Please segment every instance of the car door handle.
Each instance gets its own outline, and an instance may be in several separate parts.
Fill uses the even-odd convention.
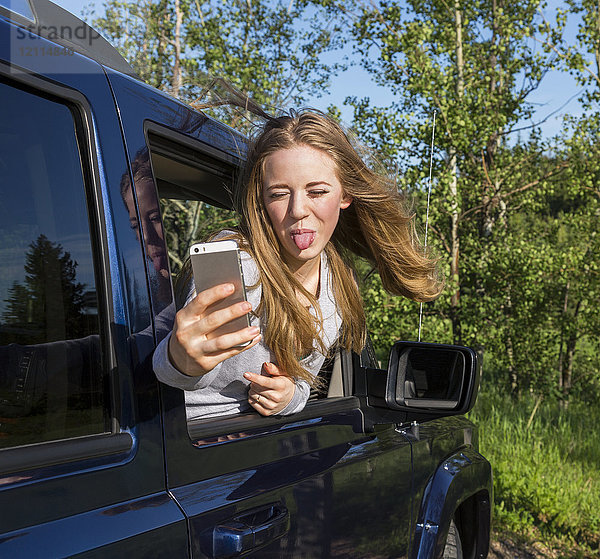
[[[215,559],[222,559],[239,556],[243,553],[259,549],[281,537],[290,529],[290,518],[288,509],[280,503],[260,507],[243,513],[214,527],[211,535],[212,537],[208,547],[212,552],[209,556]]]

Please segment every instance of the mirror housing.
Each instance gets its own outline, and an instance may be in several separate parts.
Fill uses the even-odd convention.
[[[475,403],[480,379],[480,365],[478,356],[474,350],[461,346],[414,342],[398,341],[392,347],[387,372],[372,370],[368,371],[368,397],[371,405],[418,415],[432,416],[461,415],[469,411]]]

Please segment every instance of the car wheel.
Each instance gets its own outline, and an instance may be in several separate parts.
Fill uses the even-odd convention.
[[[450,524],[448,533],[443,554],[443,559],[463,559],[462,545],[461,544],[460,535],[456,525],[452,519]]]

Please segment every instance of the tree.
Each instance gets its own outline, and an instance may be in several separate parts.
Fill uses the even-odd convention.
[[[559,233],[556,242],[560,259],[560,268],[557,277],[556,325],[560,344],[556,362],[559,392],[566,402],[573,389],[581,396],[585,394],[583,387],[591,388],[596,398],[600,396],[600,366],[598,360],[600,349],[597,333],[600,322],[595,311],[595,303],[599,294],[598,221],[600,214],[600,114],[598,107],[600,100],[600,5],[590,0],[568,1],[566,7],[557,11],[555,28],[560,28],[568,17],[578,17],[578,31],[572,45],[559,33],[548,33],[544,46],[547,51],[557,55],[565,70],[570,72],[583,90],[578,100],[584,111],[580,117],[566,117],[562,133],[555,139],[554,152],[569,165],[562,182],[552,193],[552,205],[561,215]],[[552,28],[546,20],[547,29]]]
[[[555,244],[558,263],[557,278],[557,314],[556,327],[558,334],[559,349],[557,358],[558,388],[562,397],[566,402],[575,387],[581,396],[583,386],[597,386],[600,379],[600,368],[598,360],[600,349],[597,333],[600,326],[600,320],[596,311],[596,302],[600,294],[600,237],[598,223],[600,216],[600,121],[597,113],[569,121],[560,139],[559,155],[569,161],[569,166],[562,181],[552,193],[552,207],[556,213],[557,231]]]
[[[437,111],[437,127],[433,168],[433,204],[430,212],[429,241],[437,254],[443,255],[441,263],[448,279],[446,293],[437,301],[425,306],[424,334],[434,340],[480,345],[513,365],[507,371],[516,390],[522,359],[527,354],[525,332],[515,327],[515,298],[527,277],[514,273],[509,263],[521,262],[525,252],[517,253],[524,241],[518,218],[524,212],[537,211],[553,178],[559,177],[566,167],[565,159],[545,157],[547,146],[534,126],[524,125],[534,114],[528,96],[539,86],[546,72],[556,66],[556,56],[538,47],[549,32],[536,0],[514,3],[497,0],[488,3],[442,2],[434,0],[384,1],[374,3],[358,2],[351,7],[337,4],[335,8],[352,21],[355,51],[375,82],[393,92],[394,101],[385,107],[374,106],[369,99],[347,98],[354,111],[354,127],[361,138],[385,157],[391,170],[397,165],[399,186],[416,200],[420,221],[424,216],[425,189],[429,172],[429,148],[433,111]],[[379,335],[386,327],[382,318],[388,308],[407,316],[405,305],[381,294]],[[415,332],[417,308],[411,309],[410,320],[394,318],[397,333]]]
[[[200,101],[208,92],[204,89],[213,83],[213,78],[223,78],[262,106],[276,111],[289,105],[297,106],[321,94],[327,87],[331,76],[344,67],[343,62],[324,62],[324,55],[342,48],[344,41],[342,30],[332,17],[316,3],[305,0],[286,3],[276,1],[250,0],[226,3],[214,1],[200,3],[196,0],[161,0],[138,3],[110,0],[105,3],[105,16],[93,19],[93,25],[111,41],[147,83],[191,102]]]
[[[521,172],[524,161],[519,161],[504,139],[532,112],[526,98],[539,84],[544,74],[552,65],[551,57],[536,52],[529,37],[538,31],[537,2],[506,3],[501,0],[481,4],[454,2],[450,4],[434,0],[401,2],[387,1],[374,6],[363,5],[354,28],[357,52],[363,56],[363,64],[376,81],[397,94],[391,107],[373,107],[368,99],[348,99],[355,108],[355,121],[358,131],[391,159],[401,158],[402,186],[412,189],[422,184],[428,174],[423,155],[427,152],[433,108],[438,111],[437,158],[435,168],[437,200],[441,207],[432,216],[432,230],[437,239],[437,245],[447,252],[450,282],[447,309],[455,341],[470,340],[462,331],[461,319],[465,309],[461,302],[465,284],[462,271],[473,263],[461,261],[468,256],[461,249],[468,236],[484,240],[499,225],[503,224],[510,205],[519,205],[518,196],[540,184],[540,177],[530,177]]]
[[[279,1],[251,0],[229,2],[213,1],[200,3],[196,0],[146,0],[139,3],[110,0],[105,3],[105,16],[93,19],[93,25],[115,45],[144,81],[177,97],[244,132],[252,131],[258,118],[245,108],[251,106],[256,114],[263,108],[275,113],[288,106],[302,106],[308,98],[318,97],[328,87],[330,77],[345,66],[342,61],[326,62],[326,55],[344,44],[344,34],[335,19],[316,3],[306,0],[284,3]],[[162,207],[167,233],[173,271],[177,272],[187,256],[188,247],[178,243],[179,235],[184,232],[196,236],[183,239],[199,240],[209,224],[217,228],[232,225],[232,217],[223,211],[200,202],[163,201]]]
[[[9,296],[6,300],[7,306],[2,318],[14,328],[18,328],[25,333],[25,343],[31,344],[76,338],[87,334],[84,332],[85,318],[83,312],[85,286],[76,279],[77,264],[59,243],[52,242],[44,235],[40,235],[31,245],[26,255],[25,269],[26,275],[23,283],[15,282],[9,291]]]

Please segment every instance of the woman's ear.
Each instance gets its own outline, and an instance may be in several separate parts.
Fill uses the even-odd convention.
[[[349,196],[347,196],[343,198],[340,204],[340,209],[345,209],[348,207],[349,207],[352,202],[352,198]]]

